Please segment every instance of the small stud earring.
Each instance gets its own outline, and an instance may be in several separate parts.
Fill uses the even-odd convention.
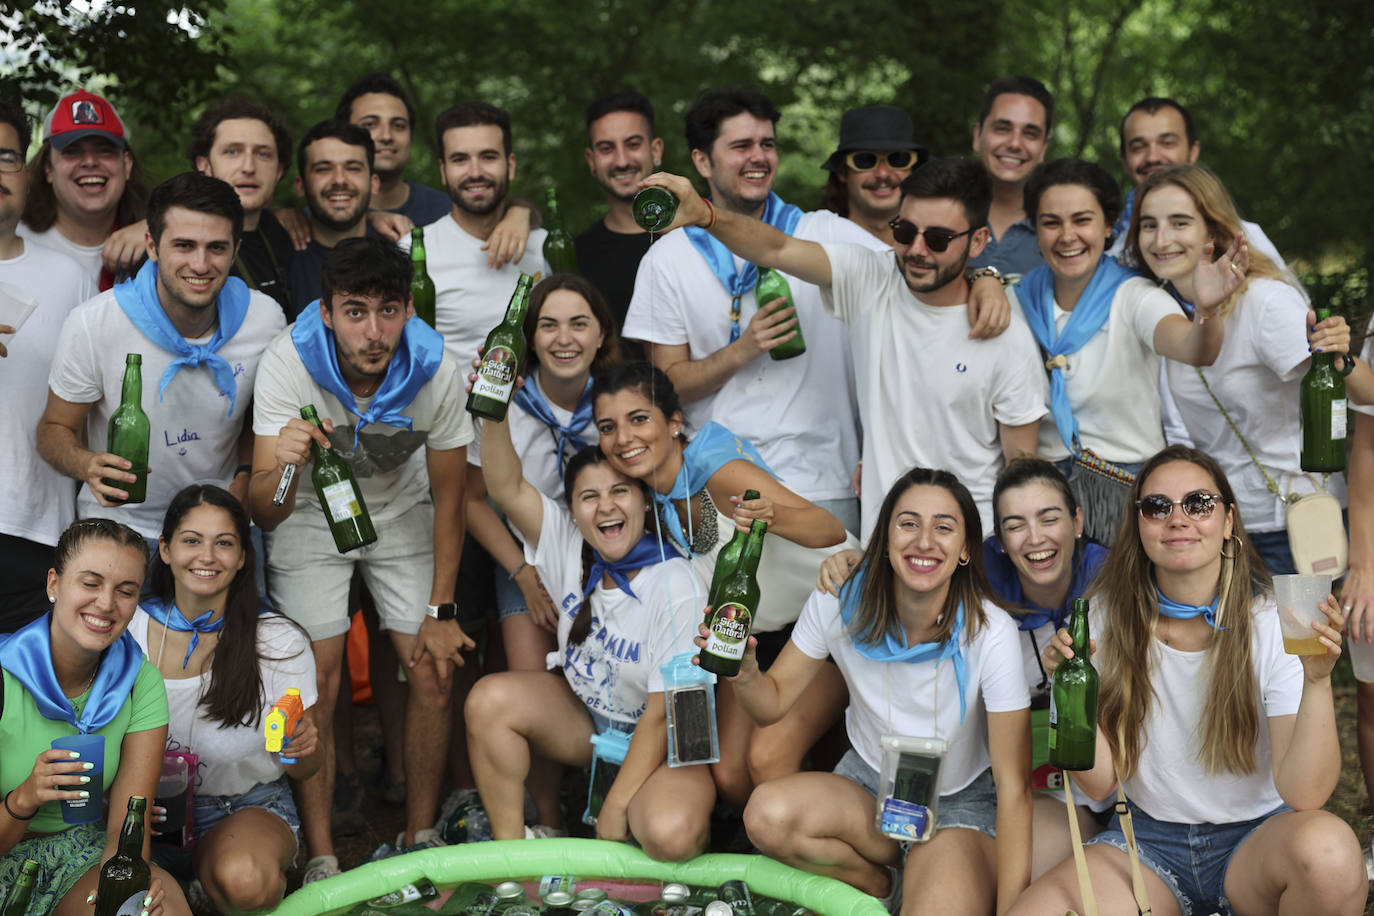
[[[655,167],[659,167],[661,164],[661,160],[657,158],[653,159],[653,163]]]
[[[55,596],[49,595],[48,594],[47,599],[50,603],[55,603]]]

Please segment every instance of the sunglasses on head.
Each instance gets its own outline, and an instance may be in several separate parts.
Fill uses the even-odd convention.
[[[897,150],[887,152],[865,151],[853,151],[846,154],[845,161],[850,169],[857,172],[867,172],[875,170],[880,162],[886,163],[889,168],[896,170],[904,170],[912,168],[917,164],[918,156],[916,152],[908,150]]]
[[[1154,521],[1164,521],[1172,517],[1175,506],[1180,506],[1187,517],[1195,521],[1203,521],[1211,516],[1218,502],[1222,498],[1220,494],[1208,492],[1204,490],[1195,490],[1184,495],[1182,499],[1175,501],[1162,494],[1150,494],[1139,499],[1136,504],[1142,519]]]
[[[914,223],[896,216],[888,224],[892,231],[894,240],[900,245],[911,245],[919,234],[923,236],[928,249],[935,253],[941,253],[947,250],[951,242],[959,237],[971,234],[972,228],[959,232],[937,227],[920,230]]]

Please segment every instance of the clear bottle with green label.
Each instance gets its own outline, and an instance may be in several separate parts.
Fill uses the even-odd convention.
[[[632,214],[635,221],[639,226],[649,232],[660,232],[670,226],[677,212],[679,201],[675,194],[665,188],[649,187],[641,190],[636,194],[632,202]]]
[[[738,568],[744,545],[749,533],[736,528],[731,538],[717,555],[716,562],[707,598],[707,605],[713,608],[718,598],[719,591],[723,584]],[[759,491],[750,489],[744,492],[742,499],[747,501],[760,499]]]
[[[332,448],[325,449],[312,439],[311,445],[312,457],[311,480],[338,551],[344,553],[371,544],[378,539],[353,471],[349,463]],[[306,405],[300,409],[302,418],[324,431],[314,405]]]
[[[533,278],[522,273],[507,308],[503,321],[487,335],[480,365],[466,404],[467,411],[474,415],[499,422],[504,420],[511,399],[514,393],[516,377],[525,358],[527,345],[523,327]]]
[[[438,897],[440,893],[434,884],[426,877],[421,877],[413,883],[368,901],[369,906],[381,908],[391,908],[406,903],[427,901]]]
[[[414,227],[411,234],[411,247],[412,275],[411,288],[414,313],[433,328],[435,324],[436,292],[435,286],[427,271],[427,258],[424,239],[423,228]]]
[[[795,306],[790,287],[785,277],[777,270],[770,268],[759,268],[758,278],[755,290],[756,304],[759,309],[765,308],[767,304],[778,299],[785,300],[769,311],[776,311]],[[794,314],[795,322],[795,337],[768,351],[772,360],[785,360],[800,356],[807,351],[799,316]]]
[[[1054,674],[1052,682],[1049,727],[1049,764],[1060,769],[1077,771],[1092,769],[1095,761],[1098,693],[1099,684],[1098,675],[1090,660],[1089,601],[1077,597],[1073,602],[1068,626],[1074,657],[1061,661]]]
[[[709,632],[706,645],[699,654],[701,669],[725,677],[737,675],[760,599],[757,575],[767,523],[756,518],[752,523],[742,551],[738,567],[722,584],[716,595],[717,603],[707,621]]]
[[[1300,464],[1302,471],[1330,473],[1344,470],[1346,465],[1347,405],[1345,380],[1334,364],[1335,356],[1329,353],[1312,353],[1310,367],[1300,383],[1300,408],[1302,437]],[[1330,316],[1330,310],[1324,308],[1315,310],[1319,322]]]
[[[30,859],[26,859],[23,864],[20,873],[0,909],[0,916],[25,916],[34,892],[39,866],[37,861]]]
[[[145,823],[146,797],[129,796],[127,811],[116,851],[101,867],[94,916],[139,916],[143,911],[143,902],[149,891],[151,879],[150,867],[142,855]]]
[[[127,492],[128,498],[121,500],[110,498],[111,502],[122,504],[144,503],[146,491],[150,443],[150,422],[142,407],[141,354],[129,352],[126,356],[120,405],[111,416],[108,425],[107,451],[131,462],[130,472],[138,478],[133,482],[104,479],[104,482]]]
[[[543,248],[543,255],[553,273],[577,273],[576,251],[573,238],[565,227],[558,201],[556,187],[549,187],[546,192],[545,226],[547,233]]]

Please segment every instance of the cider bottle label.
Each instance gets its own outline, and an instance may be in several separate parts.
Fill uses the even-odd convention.
[[[714,611],[710,627],[710,633],[705,652],[721,657],[736,660],[742,659],[751,627],[752,615],[749,609],[742,604],[731,602],[723,605]]]
[[[507,347],[497,346],[486,352],[472,389],[472,396],[484,396],[500,402],[508,402],[513,392],[518,361],[517,355]]]
[[[1049,717],[1048,740],[1048,746],[1051,751],[1057,749],[1058,720],[1057,709],[1055,704],[1053,691],[1050,691]]]
[[[355,489],[351,481],[344,480],[325,486],[322,491],[329,517],[335,522],[343,522],[362,514]]]
[[[1347,399],[1343,398],[1331,401],[1331,440],[1336,441],[1344,441],[1347,436]]]
[[[147,895],[147,891],[140,891],[131,896],[120,904],[116,912],[116,916],[139,916],[143,911],[143,902]]]

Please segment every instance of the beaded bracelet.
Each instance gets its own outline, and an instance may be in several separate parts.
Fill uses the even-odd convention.
[[[15,790],[12,790],[4,796],[3,803],[5,809],[11,818],[20,821],[27,821],[31,820],[37,815],[37,810],[33,813],[27,816],[23,816],[16,814],[8,804],[9,795]]]

